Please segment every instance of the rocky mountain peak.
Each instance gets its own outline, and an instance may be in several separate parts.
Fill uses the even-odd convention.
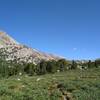
[[[7,45],[11,45],[18,44],[18,42],[16,41],[5,32],[0,31],[0,46],[1,48],[7,46]]]
[[[4,32],[0,32],[0,57],[1,59],[3,54],[3,57],[6,59],[4,60],[10,61],[8,60],[13,61],[14,59],[14,61],[16,60],[18,62],[25,62],[30,63],[28,62],[35,63],[35,64],[41,61],[42,60],[56,60],[61,58],[62,57],[51,55],[53,54],[50,54],[38,51],[38,50],[31,48],[30,48],[27,46],[20,44],[6,33]]]

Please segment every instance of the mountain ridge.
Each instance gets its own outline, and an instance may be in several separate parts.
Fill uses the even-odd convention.
[[[22,61],[24,62],[37,63],[41,61],[42,60],[57,60],[63,58],[63,57],[52,55],[54,54],[44,53],[46,52],[41,52],[33,48],[31,48],[25,45],[21,44],[14,39],[5,32],[0,32],[0,50],[1,54],[5,56],[5,58],[8,62],[10,60],[14,61],[12,60],[17,60],[18,62],[22,62]]]

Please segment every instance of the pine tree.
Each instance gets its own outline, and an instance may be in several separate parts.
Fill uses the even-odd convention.
[[[73,60],[72,59],[72,64],[71,69],[76,69],[77,67],[77,63]]]
[[[57,64],[55,60],[52,60],[47,62],[47,67],[46,68],[48,73],[55,73],[57,70]]]

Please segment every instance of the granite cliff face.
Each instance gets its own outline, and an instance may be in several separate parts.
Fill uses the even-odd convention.
[[[0,48],[2,48],[8,45],[20,44],[18,42],[14,40],[14,39],[4,32],[0,32]]]
[[[15,60],[18,62],[28,62],[26,63],[31,62],[35,64],[38,63],[42,60],[57,60],[61,58],[58,56],[56,56],[49,54],[41,52],[35,49],[33,49],[19,43],[7,34],[4,32],[0,32],[0,57],[3,57],[5,60],[10,61],[8,60],[14,61],[12,60],[16,61]]]

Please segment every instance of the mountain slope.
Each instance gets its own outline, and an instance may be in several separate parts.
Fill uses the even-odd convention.
[[[18,62],[28,62],[37,63],[41,61],[42,60],[57,60],[61,58],[61,57],[56,56],[49,54],[41,52],[35,49],[30,48],[24,45],[20,44],[7,34],[4,32],[0,32],[0,57],[1,57],[3,56],[7,61],[12,60],[12,61],[15,60]]]

